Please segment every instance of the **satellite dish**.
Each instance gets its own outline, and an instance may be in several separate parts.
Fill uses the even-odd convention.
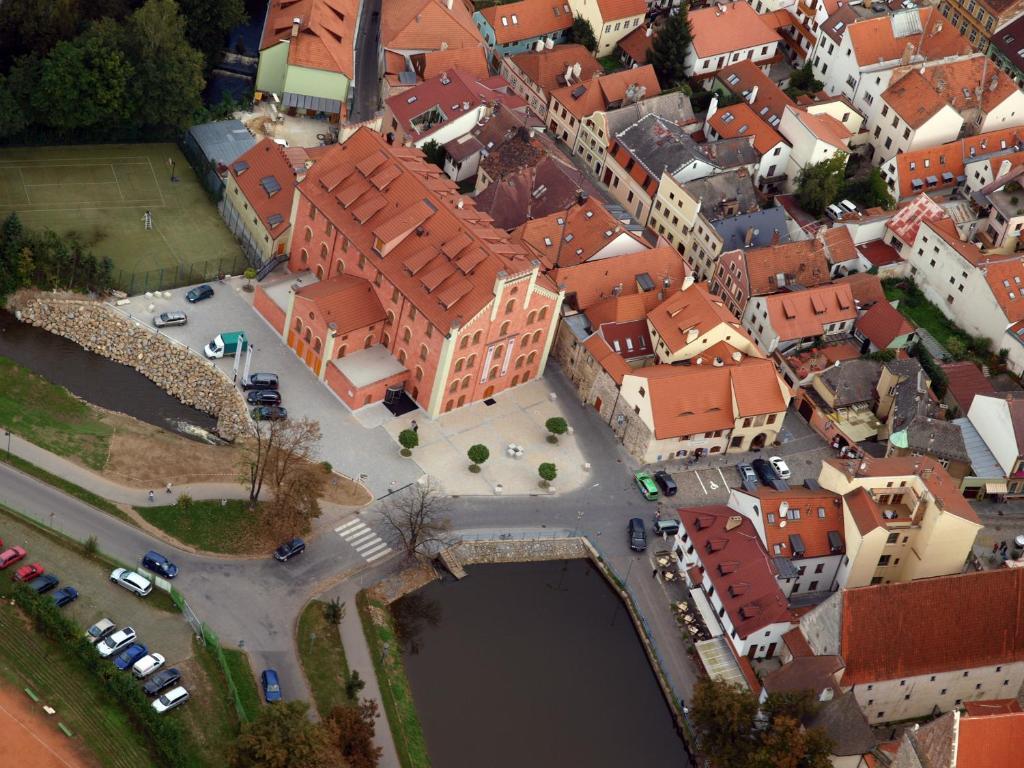
[[[787,520],[783,518],[779,523],[779,527],[782,528],[786,527],[787,523]]]

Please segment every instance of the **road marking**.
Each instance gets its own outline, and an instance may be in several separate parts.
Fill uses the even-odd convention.
[[[358,549],[358,545],[366,541],[375,539],[379,540],[379,537],[371,530],[368,529],[364,532],[360,532],[360,535],[356,538],[351,538],[347,539],[351,545]]]
[[[357,519],[341,525],[335,528],[335,532],[340,533],[346,529],[359,525],[363,525],[362,521]]]
[[[336,527],[335,532],[352,547],[362,557],[369,563],[391,552],[391,548],[381,537],[362,521],[357,519]]]
[[[723,473],[721,467],[717,467],[717,470],[721,478],[723,486],[727,487],[728,489],[728,483],[725,478]]]
[[[707,490],[700,476],[698,471],[694,470],[694,474],[698,480],[702,488],[703,492],[707,495]]]
[[[369,537],[361,541],[358,545],[352,544],[353,548],[358,552],[362,553],[370,548],[382,543],[382,539],[374,534]]]
[[[379,552],[370,557],[366,557],[367,564],[374,561],[391,553],[391,549],[387,549]]]
[[[362,553],[361,553],[364,557],[368,557],[377,552],[384,549],[390,549],[385,542],[380,542],[378,545]]]

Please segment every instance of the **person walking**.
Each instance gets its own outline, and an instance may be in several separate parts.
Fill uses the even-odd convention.
[[[155,494],[153,490],[150,490],[148,494],[148,498],[151,503],[155,501]]]
[[[172,483],[168,482],[166,486],[166,493],[171,495],[172,491]]]
[[[411,422],[411,426],[414,433],[418,433],[418,424],[417,422],[414,418]]]

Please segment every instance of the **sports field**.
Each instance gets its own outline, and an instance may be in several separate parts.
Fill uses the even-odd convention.
[[[49,228],[61,233],[76,232],[98,257],[110,257],[121,284],[133,273],[166,283],[175,275],[186,276],[197,271],[205,272],[198,280],[229,271],[240,259],[240,249],[176,144],[139,144],[13,148],[0,149],[0,219],[15,210],[27,228]],[[147,210],[152,214],[152,230],[146,230],[143,220]],[[174,160],[177,182],[172,182],[168,159]]]

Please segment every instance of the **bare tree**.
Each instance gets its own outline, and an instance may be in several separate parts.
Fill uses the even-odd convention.
[[[307,419],[292,420],[254,421],[250,429],[250,437],[244,457],[242,479],[249,487],[249,499],[252,504],[258,503],[265,482],[270,482],[275,491],[281,487],[289,473],[297,467],[313,463],[314,451],[321,437],[319,422]]]
[[[386,524],[397,536],[407,558],[433,555],[437,550],[451,545],[455,541],[451,534],[451,522],[447,515],[450,510],[448,499],[439,483],[430,477],[395,494],[382,504],[380,511]]]

